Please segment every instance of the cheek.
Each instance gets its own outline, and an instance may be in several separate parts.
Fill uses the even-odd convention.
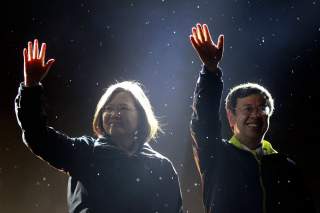
[[[230,127],[233,128],[233,126],[234,126],[236,122],[235,117],[232,113],[231,111],[227,111],[227,116],[229,123]]]
[[[249,118],[248,116],[238,116],[238,122],[240,122],[242,124],[246,122]]]
[[[243,120],[243,118],[241,116],[237,115],[238,116],[233,116],[232,115],[234,124],[237,124]]]
[[[128,118],[130,120],[130,124],[131,128],[137,129],[139,124],[138,119],[138,115],[133,115]]]
[[[103,113],[102,116],[102,120],[101,120],[103,127],[107,126],[108,120],[109,122],[110,117],[107,113]]]

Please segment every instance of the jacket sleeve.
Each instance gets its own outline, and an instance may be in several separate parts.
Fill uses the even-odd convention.
[[[194,93],[193,102],[193,111],[191,119],[190,127],[191,135],[193,139],[192,143],[194,156],[197,166],[202,178],[213,164],[216,157],[218,147],[222,143],[221,138],[221,123],[219,115],[219,111],[222,91],[223,88],[222,73],[219,68],[215,74],[209,71],[204,67],[200,73],[197,81]]]
[[[18,123],[22,130],[23,141],[30,150],[41,159],[47,162],[52,166],[60,170],[70,173],[79,158],[86,159],[86,155],[89,153],[93,146],[93,141],[90,137],[71,138],[64,134],[55,130],[51,127],[47,126],[46,114],[44,110],[42,99],[43,99],[43,89],[41,85],[34,87],[25,87],[22,82],[18,90],[18,94],[15,100],[15,110]]]

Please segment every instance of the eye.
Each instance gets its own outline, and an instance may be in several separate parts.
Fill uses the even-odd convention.
[[[104,110],[102,111],[109,112],[113,111],[113,107],[110,106],[106,106],[102,109]]]
[[[242,111],[245,113],[251,113],[253,111],[253,107],[251,106],[247,106],[243,107]]]
[[[127,106],[122,106],[118,109],[121,111],[129,111],[131,109]]]

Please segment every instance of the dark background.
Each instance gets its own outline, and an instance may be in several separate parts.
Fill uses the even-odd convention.
[[[56,59],[56,62],[43,82],[48,99],[49,123],[57,129],[65,132],[71,136],[92,135],[91,122],[96,104],[106,87],[117,80],[137,80],[144,84],[155,111],[164,125],[165,132],[152,146],[172,160],[179,174],[183,195],[185,212],[202,212],[201,201],[201,188],[192,156],[190,135],[188,131],[193,89],[201,64],[190,44],[188,38],[192,26],[198,22],[207,23],[215,40],[222,32],[225,36],[225,51],[222,63],[225,85],[223,99],[230,87],[243,82],[258,82],[268,88],[275,98],[276,107],[266,139],[271,141],[278,151],[287,154],[298,163],[304,174],[307,186],[313,195],[318,209],[320,205],[319,141],[320,121],[318,105],[319,94],[320,26],[320,0],[251,1],[229,0],[179,0],[60,1],[39,1],[33,0],[26,3],[10,1],[1,6],[3,13],[1,32],[5,39],[1,39],[0,130],[0,212],[13,213],[19,212],[34,213],[46,212],[55,213],[66,212],[66,175],[57,171],[35,157],[22,143],[21,132],[15,120],[13,103],[19,83],[23,80],[22,67],[23,63],[22,52],[28,41],[35,38],[47,43],[47,57]],[[223,137],[230,138],[224,111],[222,117],[224,126]]]

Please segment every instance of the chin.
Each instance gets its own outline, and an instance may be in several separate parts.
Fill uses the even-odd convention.
[[[113,129],[109,128],[108,128],[106,132],[109,134],[107,135],[114,136],[119,136],[124,134],[124,133],[123,129],[115,127],[111,128]]]
[[[259,135],[252,135],[248,137],[252,139],[252,141],[257,141],[257,143],[261,143],[260,142],[263,138],[263,136]]]
[[[113,130],[112,134],[110,135],[115,136],[121,136],[125,134],[125,132],[120,130]]]

